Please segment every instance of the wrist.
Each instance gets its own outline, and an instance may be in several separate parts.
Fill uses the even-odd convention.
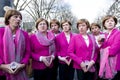
[[[43,56],[40,56],[39,59],[40,62],[43,61]]]

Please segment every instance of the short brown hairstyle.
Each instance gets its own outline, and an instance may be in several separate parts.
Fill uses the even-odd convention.
[[[60,26],[60,22],[56,19],[52,19],[50,22],[50,27],[51,29],[51,24],[55,23],[56,24],[57,24],[59,28]]]
[[[22,20],[22,16],[20,12],[16,10],[12,9],[10,10],[9,10],[5,13],[4,18],[5,16],[5,21],[3,22],[7,25],[9,25],[9,19],[12,17],[10,16],[16,15],[20,15],[21,20]]]
[[[90,24],[88,20],[86,19],[80,19],[79,21],[78,19],[77,26],[78,29],[78,25],[84,23],[87,25],[87,28],[90,28]]]
[[[71,22],[68,20],[63,20],[61,23],[61,28],[63,29],[62,25],[67,22],[70,26],[72,26]]]
[[[49,24],[47,20],[43,18],[38,18],[36,22],[36,25],[35,26],[38,31],[38,25],[41,21],[45,21],[47,25],[48,28],[49,26]]]
[[[100,29],[101,29],[100,25],[97,23],[91,23],[90,30],[91,31],[92,26],[96,26]]]
[[[111,15],[108,15],[104,17],[102,21],[102,25],[106,30],[106,27],[104,25],[106,20],[110,19],[110,17],[111,19],[112,17],[115,22],[115,26],[117,23],[117,18],[116,17]]]

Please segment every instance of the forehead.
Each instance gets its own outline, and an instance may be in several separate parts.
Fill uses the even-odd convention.
[[[96,25],[92,25],[91,28],[100,28]]]
[[[67,22],[65,22],[61,25],[70,24]]]
[[[77,25],[86,25],[86,23],[84,22],[80,23]]]
[[[47,23],[45,22],[47,21],[43,20],[38,23]]]

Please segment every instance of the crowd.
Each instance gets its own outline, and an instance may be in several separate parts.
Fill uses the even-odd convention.
[[[106,31],[107,32],[102,32],[101,30],[101,26],[97,23],[91,23],[91,25],[87,19],[79,19],[76,23],[76,28],[78,29],[79,33],[73,33],[72,30],[72,25],[70,21],[68,20],[64,20],[60,23],[57,19],[53,19],[49,22],[45,19],[44,18],[40,18],[37,20],[35,25],[36,31],[35,33],[28,34],[26,31],[22,30],[20,24],[22,20],[22,16],[20,12],[16,10],[12,9],[11,9],[6,12],[4,17],[5,19],[5,26],[0,28],[0,80],[28,80],[28,76],[26,73],[26,68],[31,62],[33,71],[32,75],[34,79],[35,80],[57,80],[57,76],[59,75],[59,80],[73,80],[74,78],[74,72],[76,71],[78,80],[120,80],[120,62],[119,64],[120,58],[120,32],[116,27],[117,22],[117,18],[116,17],[111,15],[107,15],[103,18],[102,23],[102,25]],[[59,28],[63,29],[60,32]],[[90,33],[88,33],[88,30],[90,30]]]

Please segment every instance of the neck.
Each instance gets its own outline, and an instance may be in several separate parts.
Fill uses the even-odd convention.
[[[98,36],[100,33],[96,34],[92,34],[95,36]]]
[[[54,31],[55,34],[58,34],[60,32],[58,31]]]
[[[66,34],[64,35],[69,35],[70,33],[70,31],[64,32]]]
[[[86,33],[81,34],[84,36],[88,34]]]
[[[108,29],[108,33],[109,33],[114,29]]]
[[[10,25],[10,28],[12,32],[12,34],[15,34],[17,29],[17,27],[14,27]]]
[[[47,34],[47,32],[41,32],[45,37]]]

